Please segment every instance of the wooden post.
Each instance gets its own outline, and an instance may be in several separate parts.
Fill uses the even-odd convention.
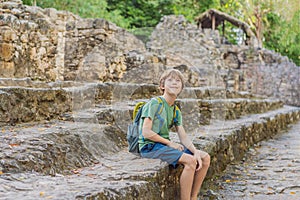
[[[222,36],[225,37],[225,20],[223,20],[222,25]]]
[[[222,23],[222,36],[221,43],[224,44],[226,43],[225,32],[225,20],[223,20]]]
[[[215,16],[213,12],[212,17],[212,30],[215,30]]]

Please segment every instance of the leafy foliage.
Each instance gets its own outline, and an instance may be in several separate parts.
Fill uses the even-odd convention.
[[[117,10],[121,12],[120,13],[125,19],[128,23],[129,26],[124,28],[133,28],[148,27],[154,27],[163,15],[164,4],[160,5],[161,4],[157,1],[137,0],[125,0],[121,1],[117,0],[107,0],[108,6],[108,10],[109,12]]]
[[[273,13],[270,13],[268,17],[270,22],[268,30],[269,31],[264,34],[265,36],[265,47],[276,51],[282,54],[287,56],[291,59],[299,66],[300,66],[300,50],[299,52],[300,46],[300,9],[299,11],[295,13],[291,21],[287,21],[283,20],[277,15]]]
[[[152,27],[158,24],[162,16],[167,15],[184,15],[186,19],[193,23],[194,17],[210,8],[218,6],[219,0],[121,0],[123,1],[115,0],[107,0],[108,6],[108,11],[119,10],[121,13],[130,24],[129,28]]]
[[[248,23],[259,40],[260,44],[266,48],[273,50],[287,56],[295,62],[300,67],[300,52],[299,54],[300,44],[299,40],[300,38],[300,17],[299,15],[300,9],[298,0],[276,0],[276,2],[271,0],[221,0],[221,6],[219,9],[239,19]],[[239,36],[232,33],[234,31],[234,27],[227,27],[226,31],[228,36],[232,36],[228,39],[231,41],[236,41]]]
[[[107,1],[105,0],[84,0],[86,1],[80,0],[36,0],[36,5],[43,8],[54,8],[58,10],[66,10],[78,15],[83,18],[103,18],[107,19],[107,20],[117,24],[122,27],[127,27],[128,25],[127,21],[124,18],[121,14],[119,10],[114,10],[109,12],[107,8],[108,8]],[[23,0],[23,3],[28,5],[32,5],[34,4],[33,0]]]

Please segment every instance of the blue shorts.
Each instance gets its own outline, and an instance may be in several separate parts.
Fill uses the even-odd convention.
[[[145,147],[144,145],[140,151],[141,157],[146,158],[159,159],[166,162],[171,165],[175,168],[178,166],[178,161],[183,154],[184,153],[186,153],[192,155],[194,154],[186,148],[182,151],[175,149],[161,143],[154,143],[152,144],[146,144]]]

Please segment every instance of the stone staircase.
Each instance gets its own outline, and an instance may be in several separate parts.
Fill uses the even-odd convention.
[[[149,84],[109,83],[83,83],[75,82],[47,83],[34,82],[27,79],[1,79],[0,98],[0,119],[2,132],[0,138],[0,199],[122,199],[178,199],[180,168],[176,170],[169,168],[166,163],[155,160],[144,159],[127,152],[126,131],[135,102],[148,99],[159,94],[158,86]],[[180,107],[184,117],[184,124],[189,135],[197,147],[206,151],[211,155],[211,166],[208,173],[208,178],[221,171],[231,162],[240,159],[250,146],[260,141],[271,137],[300,119],[300,108],[284,105],[281,101],[274,99],[268,99],[243,92],[238,92],[210,87],[190,87],[184,89],[176,103]],[[176,134],[172,132],[171,136],[173,140],[178,140]]]

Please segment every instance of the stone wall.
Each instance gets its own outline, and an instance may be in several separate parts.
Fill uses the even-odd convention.
[[[271,51],[266,49],[262,49],[255,51],[253,49],[228,47],[222,49],[222,53],[226,66],[228,66],[228,71],[226,79],[227,88],[228,87],[241,91],[248,91],[254,94],[263,95],[269,97],[273,97],[281,99],[287,104],[300,106],[300,67],[298,67],[286,57],[284,57]]]
[[[87,81],[96,80],[101,81],[118,80],[126,70],[125,59],[124,53],[127,53],[133,50],[142,52],[146,51],[143,43],[131,34],[111,23],[103,19],[83,19],[67,11],[58,11],[52,8],[46,9],[22,5],[20,1],[8,1],[0,4],[0,30],[1,34],[0,43],[0,76],[8,78],[19,77],[17,78],[29,77],[35,80],[51,81],[58,80],[70,80]]]
[[[250,46],[238,45],[222,44],[218,31],[213,31],[209,29],[199,30],[196,25],[191,24],[186,21],[183,16],[164,16],[152,34],[151,39],[147,44],[149,51],[166,55],[167,68],[176,66],[187,69],[193,73],[195,78],[189,77],[189,82],[196,86],[206,85],[211,86],[222,86],[228,89],[233,89],[237,91],[247,91],[255,94],[278,98],[282,99],[285,103],[293,105],[300,105],[300,67],[298,67],[286,57],[266,49],[258,49]]]
[[[61,62],[55,58],[58,57],[57,53],[59,53],[58,46],[58,35],[62,35],[63,31],[59,25],[65,16],[64,12],[60,12],[60,17],[55,24],[46,14],[41,8],[25,6],[19,3],[5,2],[1,4],[1,23],[0,30],[2,37],[1,41],[2,51],[0,55],[1,69],[1,77],[31,77],[32,79],[47,80],[54,80],[59,78],[59,71],[61,71]],[[68,16],[70,17],[77,18],[73,14]]]
[[[80,82],[90,81],[113,82],[156,83],[162,70],[174,67],[182,71],[187,81],[187,85],[194,86],[218,86],[239,91],[248,91],[252,93],[282,99],[285,103],[293,105],[300,105],[300,68],[285,57],[265,49],[257,49],[247,46],[227,45],[221,44],[221,40],[218,32],[206,29],[200,30],[193,24],[187,22],[183,16],[164,16],[152,34],[150,41],[145,45],[133,35],[111,23],[103,19],[83,19],[69,12],[52,9],[44,9],[22,5],[19,0],[0,3],[0,30],[1,34],[0,43],[0,77],[19,78],[29,77],[33,80],[51,81],[60,80],[74,80]]]

